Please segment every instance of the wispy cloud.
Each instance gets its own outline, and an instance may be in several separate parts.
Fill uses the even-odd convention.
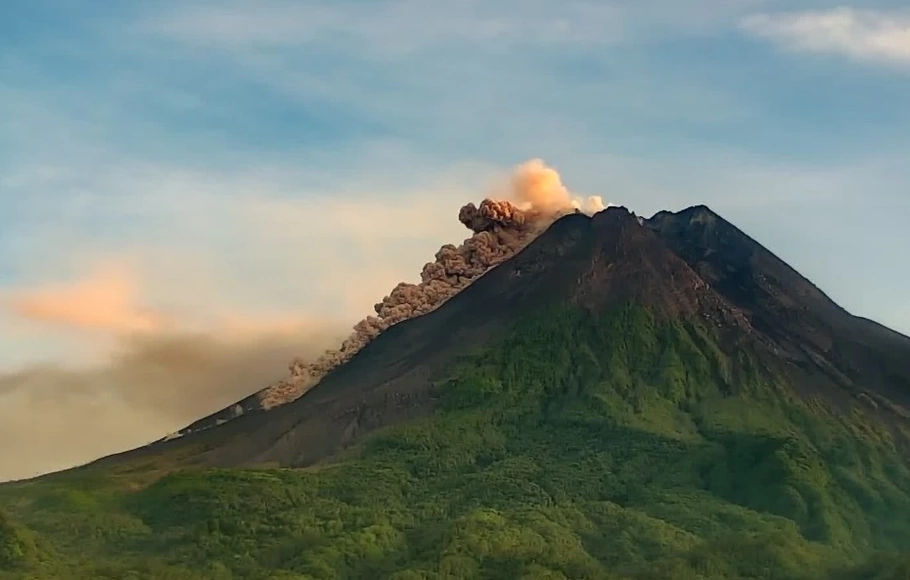
[[[330,39],[357,53],[367,47],[380,50],[367,55],[372,58],[409,53],[423,48],[444,46],[456,42],[495,44],[588,43],[609,44],[619,40],[627,17],[626,11],[613,4],[571,0],[556,9],[549,3],[532,0],[523,3],[466,1],[431,6],[417,0],[396,0],[385,2],[346,4],[312,2],[302,3],[279,0],[267,0],[263,2],[234,2],[183,6],[172,12],[147,19],[142,27],[205,46],[246,47],[305,46]]]
[[[5,240],[19,249],[5,259],[19,275],[8,290],[20,311],[62,317],[66,310],[85,323],[134,325],[150,317],[133,311],[133,281],[112,274],[54,291],[55,285],[110,263],[121,265],[139,280],[153,310],[185,318],[205,319],[222,311],[276,311],[320,312],[351,322],[370,309],[376,297],[402,278],[415,278],[432,249],[467,234],[455,218],[460,203],[483,196],[484,189],[470,189],[456,183],[423,181],[427,189],[405,189],[383,194],[380,175],[375,174],[376,189],[362,189],[356,184],[344,184],[334,190],[311,189],[306,172],[292,169],[224,172],[216,174],[175,167],[120,164],[109,169],[94,168],[90,191],[73,186],[73,174],[60,182],[52,179],[54,196],[36,195],[19,203],[19,214],[29,227],[12,231]],[[18,186],[10,192],[35,191],[48,175],[15,175]],[[22,296],[14,294],[20,285],[50,287]],[[75,314],[64,298],[81,300]],[[477,180],[466,176],[466,184]]]
[[[97,272],[94,276],[67,285],[57,283],[47,287],[14,294],[10,300],[13,311],[22,318],[43,323],[83,329],[112,331],[121,333],[159,330],[165,323],[161,314],[150,310],[146,310],[137,304],[136,285],[126,272],[111,269]]]
[[[733,2],[702,0],[684,5],[666,0],[633,3],[573,1],[556,4],[536,1],[458,2],[439,6],[404,0],[365,3],[297,3],[280,1],[189,4],[143,18],[134,37],[224,72],[223,76],[267,92],[281,111],[288,102],[307,133],[294,142],[321,139],[323,123],[332,122],[336,137],[358,131],[356,138],[402,143],[433,142],[432,155],[463,156],[466,148],[473,148],[475,157],[515,163],[535,155],[552,158],[557,149],[588,139],[599,142],[629,138],[628,124],[636,123],[635,138],[660,132],[668,142],[679,125],[711,127],[749,119],[755,112],[748,104],[735,99],[722,87],[693,81],[682,70],[652,61],[649,51],[670,39],[678,41],[715,35],[760,1]],[[300,118],[300,111],[311,111],[312,117]]]
[[[457,44],[459,49],[482,48],[552,49],[575,46],[587,50],[619,45],[637,45],[660,42],[669,36],[710,34],[722,29],[742,13],[770,4],[774,0],[694,0],[683,5],[672,0],[643,0],[634,3],[591,0],[568,0],[556,4],[542,0],[499,0],[492,2],[469,0],[433,5],[416,0],[389,0],[365,3],[295,2],[287,0],[233,1],[227,2],[203,2],[176,4],[172,10],[157,10],[141,20],[139,31],[150,31],[206,47],[236,48],[333,45],[368,59],[378,59]]]
[[[788,48],[807,52],[840,54],[857,60],[910,65],[910,11],[888,12],[841,7],[831,10],[752,15],[743,20],[742,28],[749,33],[780,43]]]

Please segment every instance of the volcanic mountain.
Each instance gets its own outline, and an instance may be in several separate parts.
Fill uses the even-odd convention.
[[[860,565],[878,551],[910,550],[910,495],[910,338],[847,312],[791,267],[704,205],[642,218],[621,207],[563,216],[518,251],[430,312],[390,326],[296,400],[266,411],[252,398],[192,425],[173,438],[4,492],[14,517],[51,538],[61,552],[87,550],[112,570],[132,571],[156,558],[209,578],[215,561],[224,578],[774,578],[871,577],[875,570],[898,569],[906,562],[878,559]],[[117,525],[81,547],[68,533],[87,501]],[[114,563],[111,550],[131,554]]]
[[[241,416],[234,405],[185,429],[188,440],[164,441],[127,455],[144,454],[189,444],[206,449],[195,458],[203,464],[227,466],[274,464],[301,467],[327,459],[379,428],[431,414],[436,406],[436,384],[453,361],[501,337],[521,318],[558,306],[574,307],[595,317],[628,304],[642,307],[661,320],[683,319],[697,321],[720,334],[720,347],[732,358],[740,351],[752,353],[762,368],[786,378],[796,395],[819,399],[846,413],[856,405],[872,411],[884,423],[902,422],[910,408],[910,339],[868,320],[851,315],[783,261],[704,205],[676,213],[662,212],[645,221],[622,207],[611,207],[590,217],[577,213],[561,218],[515,257],[491,271],[434,312],[391,327],[348,362],[324,378],[311,392],[290,404],[265,412],[256,406],[254,395],[238,404],[251,414]]]

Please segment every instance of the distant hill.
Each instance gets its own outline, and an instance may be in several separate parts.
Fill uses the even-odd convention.
[[[0,487],[0,505],[51,548],[29,564],[29,578],[107,578],[484,578],[727,579],[906,578],[910,562],[900,554],[910,548],[910,462],[907,454],[910,401],[910,339],[845,311],[787,264],[705,206],[643,219],[622,208],[563,217],[511,259],[493,269],[431,313],[392,326],[296,401],[267,411],[253,408],[165,441],[45,478]]]

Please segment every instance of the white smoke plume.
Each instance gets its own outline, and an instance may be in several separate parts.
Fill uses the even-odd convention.
[[[299,397],[329,372],[345,362],[390,326],[417,316],[431,312],[491,269],[512,257],[560,216],[577,211],[592,215],[606,207],[601,197],[577,198],[564,186],[558,172],[537,158],[516,167],[504,200],[484,199],[479,206],[469,203],[460,209],[458,220],[474,233],[459,246],[446,244],[435,254],[435,260],[424,265],[419,284],[401,282],[380,302],[375,305],[375,315],[368,316],[354,326],[354,331],[337,350],[328,351],[314,361],[308,362],[299,357],[290,364],[290,377],[259,393],[260,401],[265,409],[289,402]]]

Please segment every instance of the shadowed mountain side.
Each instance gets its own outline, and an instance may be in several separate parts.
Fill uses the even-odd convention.
[[[677,213],[661,212],[645,222],[715,290],[748,317],[750,325],[773,341],[779,356],[805,369],[820,371],[839,387],[848,389],[853,397],[865,391],[874,399],[881,395],[905,407],[910,406],[910,339],[871,321],[851,315],[785,262],[737,228],[704,206],[696,206]]]

